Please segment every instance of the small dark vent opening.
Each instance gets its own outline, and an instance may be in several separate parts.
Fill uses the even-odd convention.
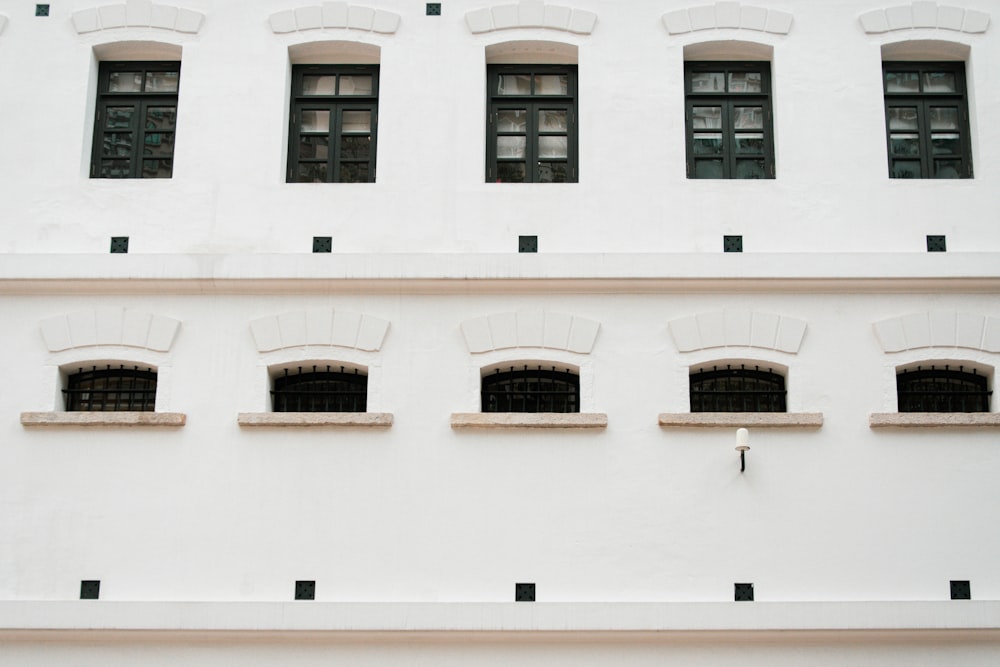
[[[731,253],[741,253],[743,250],[743,245],[742,236],[738,235],[726,235],[724,238],[724,252]]]
[[[946,252],[946,237],[943,235],[927,235],[926,240],[927,248],[927,252]]]
[[[315,596],[316,584],[314,580],[297,580],[295,583],[295,600],[314,600]]]
[[[442,3],[426,3],[426,16],[440,16],[442,8]]]
[[[971,600],[971,592],[970,581],[966,580],[952,580],[950,583],[950,596],[952,600]]]
[[[99,599],[100,591],[100,580],[82,580],[80,588],[80,600],[94,600]]]
[[[519,236],[518,249],[519,253],[538,253],[538,236]]]
[[[318,236],[313,236],[312,253],[332,253],[332,237]]]
[[[753,583],[734,583],[734,601],[754,601],[754,587]]]
[[[110,253],[115,254],[123,254],[128,253],[129,237],[125,236],[119,237],[111,237],[110,249]]]
[[[35,9],[35,17],[48,17],[50,12],[50,4],[36,4]]]
[[[536,587],[535,583],[515,583],[515,601],[528,601],[533,602],[535,601]]]

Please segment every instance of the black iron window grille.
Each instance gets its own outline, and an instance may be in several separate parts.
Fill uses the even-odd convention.
[[[483,377],[481,390],[482,411],[488,413],[516,412],[523,413],[576,413],[580,412],[579,401],[579,375],[566,371],[561,371],[553,367],[547,371],[540,366],[531,369],[526,365],[521,369],[510,368],[507,372],[498,369],[493,373]]]
[[[79,369],[77,373],[67,376],[67,388],[63,390],[67,411],[155,411],[157,373],[149,369],[141,370],[137,367],[127,368],[121,364],[117,369],[109,365],[100,370],[95,366],[90,370]]]
[[[538,183],[577,182],[578,147],[576,114],[577,106],[577,69],[575,65],[548,66],[542,65],[490,65],[487,71],[488,99],[486,182],[534,182]]]
[[[899,412],[988,412],[990,394],[986,376],[978,374],[977,370],[965,371],[962,365],[956,370],[947,365],[943,367],[920,368],[897,374],[897,399]]]
[[[170,178],[172,174],[175,142],[180,62],[102,62],[99,71],[98,94],[91,168],[91,178]]]
[[[379,69],[378,65],[333,66],[329,65],[295,65],[292,74],[292,83],[287,182],[340,183],[375,182],[375,171]]]
[[[771,179],[775,177],[772,119],[770,63],[766,62],[685,62],[687,176],[693,179]]]
[[[889,172],[890,178],[972,178],[972,169],[968,106],[964,62],[884,62],[883,69]]]
[[[761,370],[759,366],[749,368],[744,365],[737,367],[728,365],[724,368],[713,367],[709,370],[701,369],[690,376],[690,403],[692,412],[786,412],[785,377],[770,370]]]
[[[277,412],[367,412],[367,376],[362,374],[358,370],[346,371],[342,365],[339,371],[331,370],[331,366],[327,365],[325,370],[319,370],[314,364],[311,370],[303,371],[303,367],[298,367],[298,372],[292,375],[286,368],[283,375],[275,379],[272,394],[273,410]]]

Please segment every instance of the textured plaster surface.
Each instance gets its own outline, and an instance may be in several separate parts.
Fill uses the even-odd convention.
[[[175,427],[184,426],[186,422],[186,415],[181,413],[135,412],[22,412],[20,419],[22,425],[26,427],[99,427],[103,426],[146,427]]]
[[[393,417],[392,413],[333,413],[311,412],[300,413],[290,412],[280,413],[239,413],[237,420],[239,425],[245,427],[388,427],[392,425]]]
[[[739,427],[756,428],[760,427],[771,428],[820,428],[823,424],[823,413],[734,413],[716,412],[714,413],[661,413],[658,418],[658,422],[661,426],[670,427]]]
[[[607,415],[602,413],[452,413],[451,418],[451,426],[456,429],[465,428],[499,429],[516,428],[561,429],[574,429],[605,428],[608,424]]]

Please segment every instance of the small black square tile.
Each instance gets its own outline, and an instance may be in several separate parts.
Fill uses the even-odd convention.
[[[926,240],[928,252],[946,252],[946,237],[943,235],[927,235]]]
[[[115,254],[124,253],[128,253],[129,237],[124,236],[122,237],[111,237],[110,252]]]
[[[35,9],[35,17],[45,17],[49,16],[50,6],[49,4],[36,4]]]
[[[528,601],[535,602],[536,587],[535,583],[515,583],[515,601]]]
[[[971,591],[970,582],[967,580],[952,580],[950,583],[950,595],[952,600],[971,600]]]
[[[734,601],[754,601],[754,590],[753,583],[734,583]]]
[[[94,600],[99,599],[100,591],[100,580],[82,580],[80,588],[80,599]]]
[[[726,235],[724,238],[724,252],[731,253],[741,253],[743,250],[742,236],[738,235]]]
[[[440,16],[442,7],[441,8],[441,3],[426,3],[426,15],[431,16]]]
[[[538,236],[519,236],[518,249],[518,253],[538,253]]]
[[[332,237],[327,237],[315,236],[313,238],[312,253],[332,253]]]
[[[295,600],[314,600],[316,585],[314,580],[299,580],[295,582]]]

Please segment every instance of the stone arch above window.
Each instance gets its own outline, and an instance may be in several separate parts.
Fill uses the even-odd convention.
[[[712,29],[737,29],[786,35],[791,31],[793,15],[787,12],[733,2],[718,2],[713,4],[691,7],[672,11],[664,14],[662,20],[668,32],[673,35]]]
[[[343,2],[325,2],[320,5],[306,5],[293,9],[276,12],[270,15],[269,24],[274,34],[282,34],[323,29],[348,29],[387,34],[394,34],[399,28],[401,18],[399,14],[363,5],[354,5]]]
[[[685,317],[670,321],[668,325],[672,337],[679,352],[688,352],[717,347],[748,347],[766,349],[793,354],[798,354],[807,326],[805,321],[770,313],[742,310],[724,310]]]
[[[292,312],[258,319],[249,323],[258,352],[266,352],[286,348],[313,345],[346,347],[366,351],[380,351],[388,330],[389,321],[365,314],[333,309],[315,309]]]
[[[315,64],[324,65],[334,63],[341,65],[367,64],[374,65],[380,64],[381,56],[381,48],[376,45],[363,42],[343,40],[324,40],[304,42],[292,45],[288,49],[290,62],[294,65],[302,65]]]
[[[105,30],[123,28],[154,28],[188,34],[198,34],[206,18],[203,13],[178,7],[174,5],[153,3],[149,0],[129,0],[124,3],[110,4],[77,11],[72,14],[72,22],[77,34],[91,33]]]
[[[503,349],[530,347],[550,348],[588,355],[592,351],[600,326],[598,322],[566,314],[534,310],[495,314],[463,321],[461,328],[469,351],[474,354]]]
[[[859,22],[865,33],[874,34],[913,29],[937,29],[976,34],[987,32],[990,22],[990,15],[985,12],[960,7],[940,5],[934,2],[920,1],[906,4],[892,6],[870,11],[859,16]]]
[[[181,322],[175,319],[149,313],[119,308],[103,308],[72,313],[46,319],[40,323],[42,337],[49,351],[54,352],[77,348],[97,346],[124,346],[142,348],[158,352],[165,352],[170,350]]]
[[[499,30],[522,28],[535,28],[548,29],[586,35],[591,34],[596,26],[597,16],[594,12],[551,4],[535,0],[524,0],[517,4],[500,4],[467,12],[465,16],[466,24],[470,31],[475,34],[486,33]]]
[[[883,351],[887,353],[932,347],[958,347],[1000,354],[1000,318],[978,314],[953,311],[927,311],[908,314],[872,323],[874,333]]]

